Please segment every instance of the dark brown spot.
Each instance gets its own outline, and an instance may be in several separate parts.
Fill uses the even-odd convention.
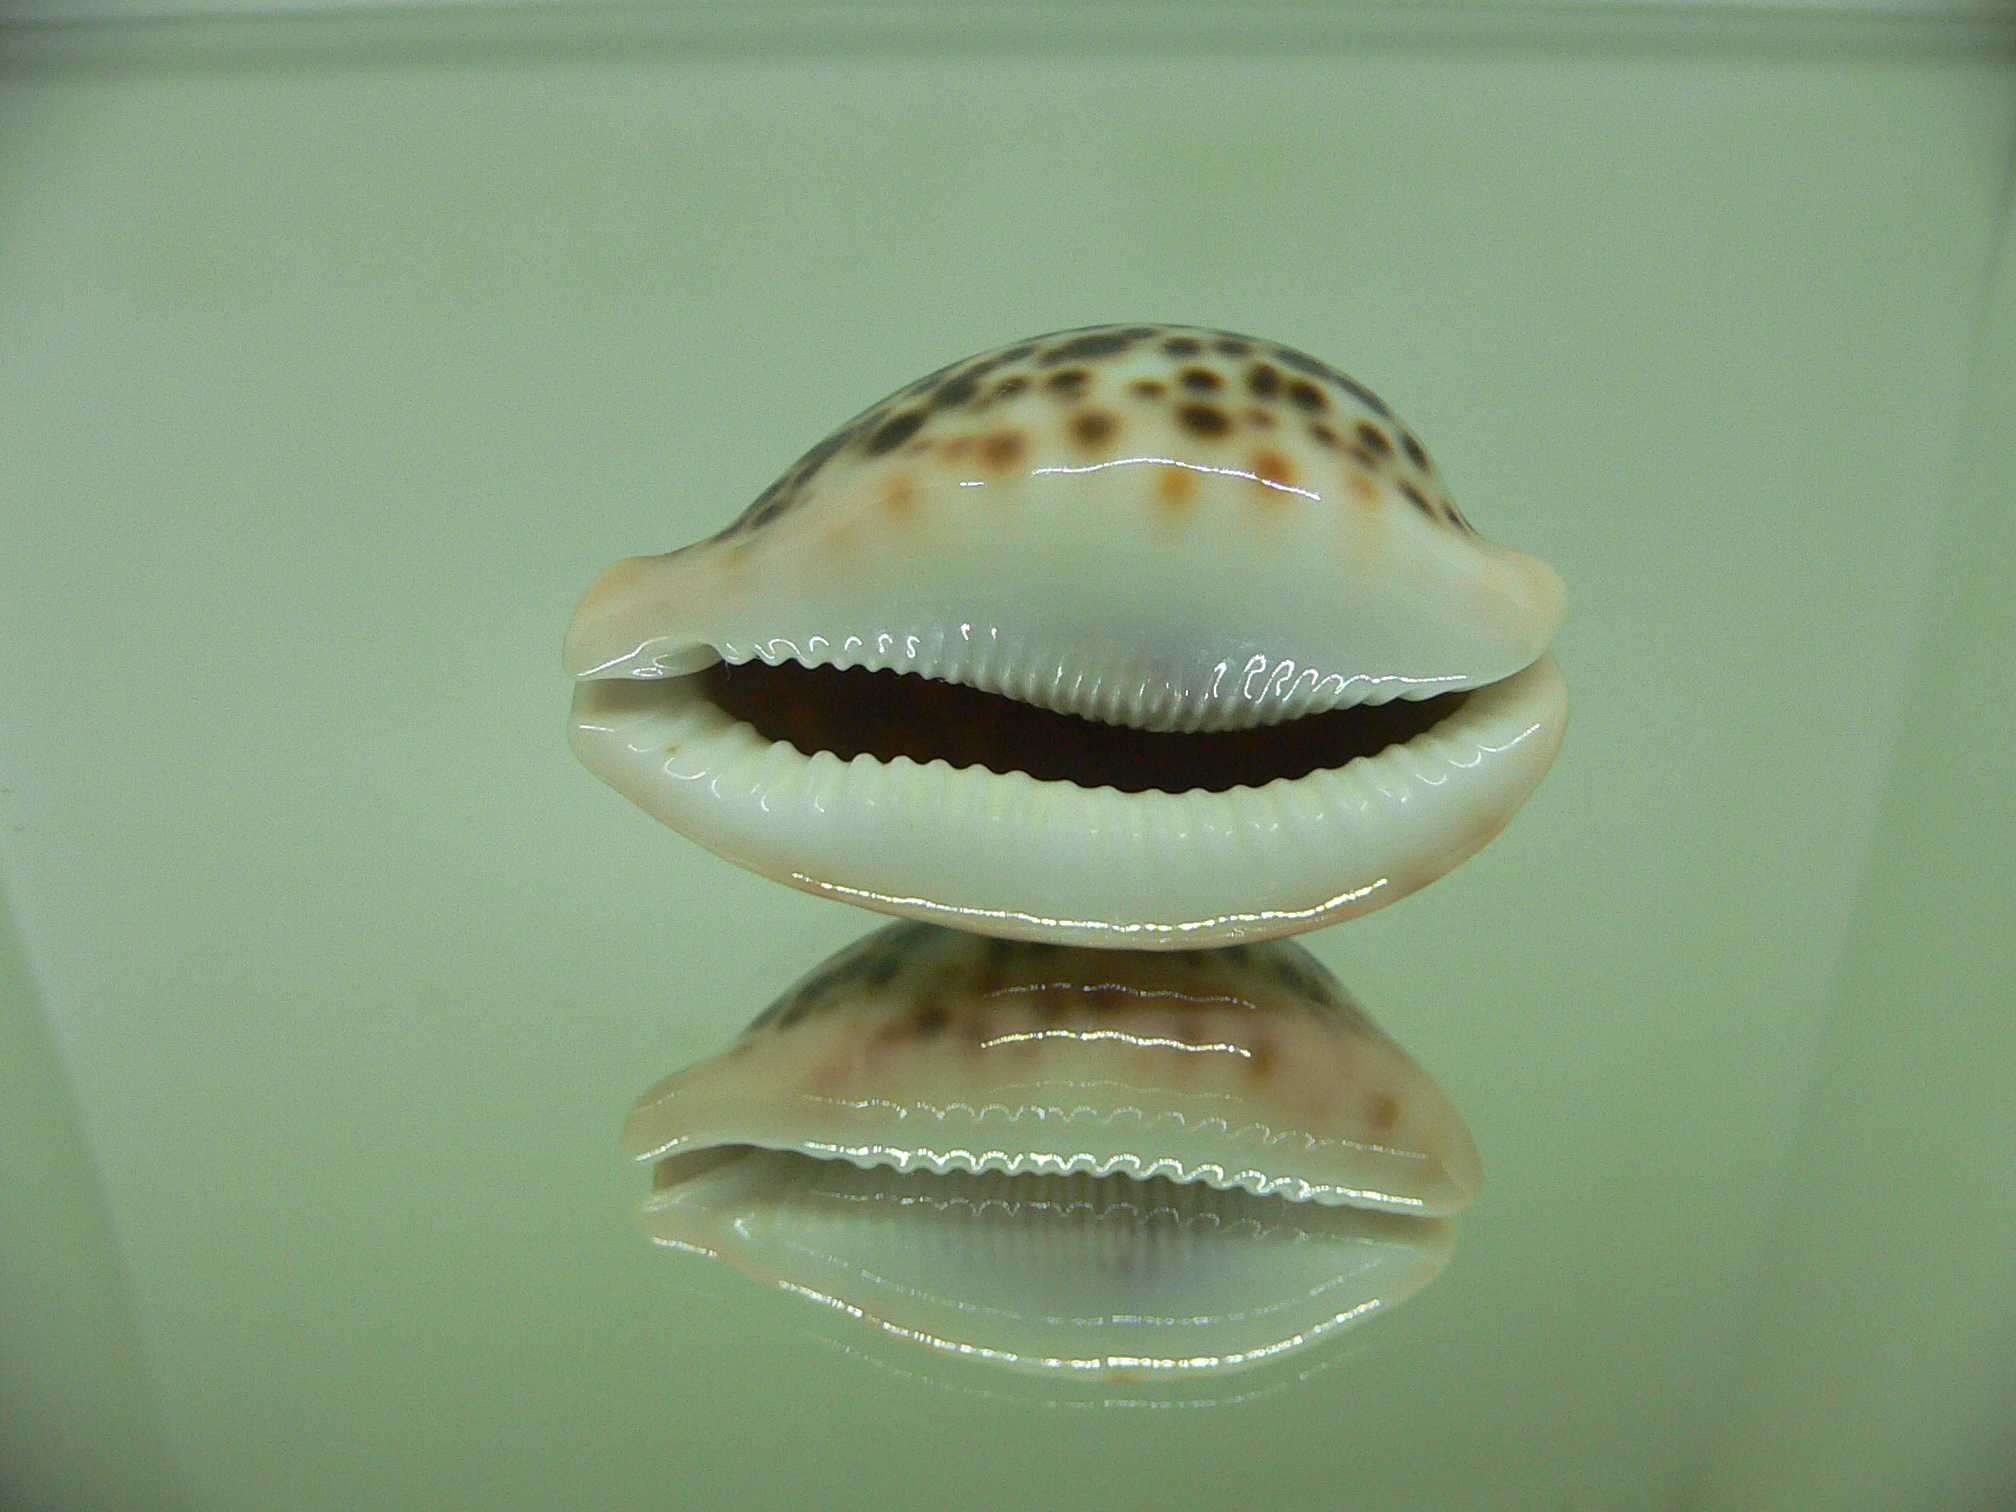
[[[1264,448],[1253,454],[1248,465],[1257,478],[1265,482],[1285,486],[1293,485],[1294,477],[1292,466],[1281,453],[1272,449]]]
[[[1273,428],[1276,424],[1274,416],[1267,411],[1256,407],[1248,409],[1245,413],[1246,421],[1255,428],[1264,430]]]
[[[1315,385],[1305,380],[1298,379],[1287,383],[1286,394],[1289,400],[1304,410],[1313,413],[1327,409],[1328,400]]]
[[[1255,1080],[1265,1081],[1271,1076],[1276,1066],[1277,1053],[1272,1036],[1258,1033],[1250,1043],[1246,1071]]]
[[[821,970],[791,993],[775,1002],[751,1027],[788,1028],[822,1007],[834,996],[836,988],[844,985],[852,969],[852,962],[843,962]]]
[[[1182,358],[1194,357],[1202,351],[1202,343],[1191,337],[1174,337],[1162,343],[1162,351],[1171,357]]]
[[[1179,381],[1186,390],[1203,393],[1213,392],[1222,387],[1223,380],[1217,372],[1207,368],[1193,366],[1184,369],[1179,375]]]
[[[1011,375],[1002,379],[994,386],[993,397],[997,399],[1008,398],[1020,392],[1028,386],[1030,380],[1026,376]]]
[[[1412,483],[1403,479],[1397,485],[1401,493],[1427,518],[1431,520],[1435,519],[1435,511],[1428,501]]]
[[[1282,385],[1282,378],[1278,369],[1264,362],[1255,364],[1248,369],[1246,377],[1247,385],[1252,393],[1263,398],[1271,398],[1278,394]]]
[[[923,425],[927,414],[919,409],[899,414],[885,423],[869,437],[864,448],[869,456],[881,455],[893,450],[911,437]]]
[[[950,1014],[941,1001],[929,999],[919,1004],[911,1016],[911,1033],[918,1038],[924,1038],[942,1032],[950,1021]]]
[[[1130,387],[1130,391],[1137,397],[1146,400],[1160,399],[1165,394],[1165,385],[1159,381],[1151,379],[1136,380]]]
[[[1185,429],[1200,437],[1218,437],[1230,430],[1230,421],[1224,411],[1210,405],[1192,403],[1181,406],[1177,411],[1177,418]]]
[[[1372,453],[1382,458],[1391,455],[1391,443],[1385,432],[1378,427],[1368,422],[1360,422],[1355,429],[1355,435],[1362,446]]]
[[[1340,445],[1340,440],[1336,433],[1327,425],[1316,421],[1309,426],[1309,434],[1321,445],[1334,449]]]
[[[1311,377],[1330,382],[1341,388],[1376,413],[1390,419],[1392,413],[1379,397],[1351,378],[1317,359],[1290,348],[1276,347],[1273,354],[1277,361]]]
[[[1074,398],[1082,394],[1089,382],[1090,374],[1085,369],[1075,368],[1054,373],[1046,381],[1046,386],[1054,393],[1062,397]]]
[[[1423,447],[1411,433],[1403,430],[1400,434],[1401,443],[1404,451],[1415,467],[1425,471],[1429,466],[1429,459]]]
[[[900,972],[905,964],[904,959],[893,950],[868,950],[855,957],[849,966],[849,973],[868,986],[876,988],[884,986]]]
[[[1082,411],[1072,417],[1069,428],[1072,438],[1081,445],[1088,447],[1097,447],[1109,441],[1117,429],[1117,422],[1113,416],[1101,411]]]
[[[1103,330],[1081,335],[1045,352],[1040,360],[1041,365],[1050,366],[1063,361],[1086,360],[1107,357],[1123,351],[1136,340],[1125,330]]]
[[[1381,1133],[1389,1132],[1396,1126],[1400,1113],[1400,1104],[1389,1094],[1379,1093],[1370,1100],[1367,1111],[1368,1120],[1372,1128]]]
[[[1183,509],[1190,501],[1195,491],[1195,479],[1189,469],[1178,466],[1165,465],[1157,469],[1155,489],[1158,502],[1165,510],[1173,512]]]
[[[1239,357],[1247,356],[1252,350],[1251,343],[1238,338],[1226,337],[1217,340],[1212,344],[1215,350],[1225,355]]]
[[[999,431],[982,438],[979,444],[980,458],[988,466],[996,470],[1005,470],[1013,466],[1020,458],[1027,442],[1022,434],[1014,431]]]
[[[931,396],[931,403],[939,407],[950,407],[965,403],[977,393],[980,379],[969,373],[954,378],[941,385]]]

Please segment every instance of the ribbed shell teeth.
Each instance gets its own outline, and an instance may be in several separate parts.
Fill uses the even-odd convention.
[[[584,682],[576,706],[575,749],[592,770],[666,822],[691,831],[725,856],[811,892],[985,933],[1074,943],[1170,948],[1274,937],[1365,913],[1441,875],[1495,835],[1543,774],[1566,729],[1566,687],[1550,660],[1475,693],[1433,730],[1374,756],[1251,789],[1128,792],[898,756],[884,763],[863,752],[844,762],[827,750],[806,757],[728,714],[690,683]]]
[[[803,646],[784,639],[720,645],[720,658],[736,665],[752,661],[895,671],[976,688],[1042,708],[1107,724],[1150,731],[1191,733],[1252,728],[1346,707],[1430,696],[1470,685],[1456,678],[1424,683],[1392,678],[1328,674],[1256,653],[1218,660],[1196,676],[1147,665],[1123,649],[1044,645],[963,624],[952,630],[934,625],[909,631],[810,637]]]
[[[1312,1181],[1251,1166],[1168,1157],[1154,1158],[1126,1152],[1104,1156],[999,1150],[893,1150],[885,1146],[862,1148],[804,1140],[795,1148],[815,1158],[842,1160],[862,1171],[883,1169],[902,1174],[925,1173],[942,1176],[956,1173],[1051,1179],[1124,1176],[1144,1183],[1157,1177],[1180,1186],[1198,1186],[1217,1192],[1243,1191],[1251,1195],[1331,1207],[1368,1205],[1390,1211],[1412,1211],[1424,1206],[1418,1202],[1411,1207],[1363,1188]],[[1227,1140],[1251,1134],[1227,1128]]]

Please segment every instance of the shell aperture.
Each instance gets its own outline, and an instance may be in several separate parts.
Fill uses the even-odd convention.
[[[567,636],[567,669],[577,678],[572,744],[590,769],[656,816],[730,859],[812,892],[993,935],[1141,948],[1183,948],[1284,934],[1368,911],[1438,877],[1495,835],[1544,774],[1565,729],[1566,690],[1545,651],[1563,609],[1560,579],[1541,561],[1484,540],[1452,506],[1419,440],[1371,392],[1312,357],[1257,339],[1184,327],[1114,326],[1040,337],[954,364],[890,396],[821,442],[719,535],[665,556],[618,562],[587,592]]]
[[[1039,1374],[1204,1374],[1273,1359],[1402,1300],[1442,1269],[1454,1238],[1447,1216],[1474,1198],[1480,1173],[1464,1123],[1425,1072],[1371,1023],[1319,962],[1288,941],[1184,953],[1095,950],[992,939],[905,922],[868,937],[808,974],[721,1056],[664,1079],[640,1099],[624,1129],[625,1152],[655,1168],[639,1223],[661,1245],[706,1254],[935,1348]]]

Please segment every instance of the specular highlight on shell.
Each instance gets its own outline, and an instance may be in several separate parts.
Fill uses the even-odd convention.
[[[899,922],[843,951],[782,996],[725,1054],[667,1078],[641,1097],[624,1128],[624,1151],[655,1170],[639,1223],[662,1246],[704,1254],[932,1348],[1039,1374],[1203,1375],[1277,1358],[1399,1302],[1439,1272],[1453,1244],[1448,1218],[1477,1193],[1477,1154],[1457,1113],[1418,1065],[1371,1023],[1320,962],[1289,942],[1153,954],[1021,943]]]
[[[567,667],[577,680],[572,742],[585,765],[653,814],[732,860],[811,892],[1000,936],[1146,948],[1178,948],[1281,935],[1370,911],[1440,876],[1495,835],[1546,771],[1565,729],[1566,690],[1545,651],[1562,612],[1561,582],[1544,562],[1485,540],[1453,506],[1420,440],[1371,391],[1316,359],[1269,341],[1191,328],[1134,325],[1038,337],[943,368],[868,410],[815,447],[720,534],[665,556],[621,561],[588,590],[568,634]]]

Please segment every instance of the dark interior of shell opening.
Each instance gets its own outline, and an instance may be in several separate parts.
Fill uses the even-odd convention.
[[[1469,691],[1337,709],[1250,729],[1188,733],[1144,731],[1047,710],[998,694],[911,673],[756,661],[739,664],[719,662],[697,674],[706,698],[768,739],[787,742],[804,755],[826,750],[846,761],[864,753],[886,763],[900,754],[920,763],[940,758],[956,768],[979,766],[1000,774],[1021,771],[1034,778],[1126,792],[1219,792],[1305,776],[1407,742],[1457,712]]]

